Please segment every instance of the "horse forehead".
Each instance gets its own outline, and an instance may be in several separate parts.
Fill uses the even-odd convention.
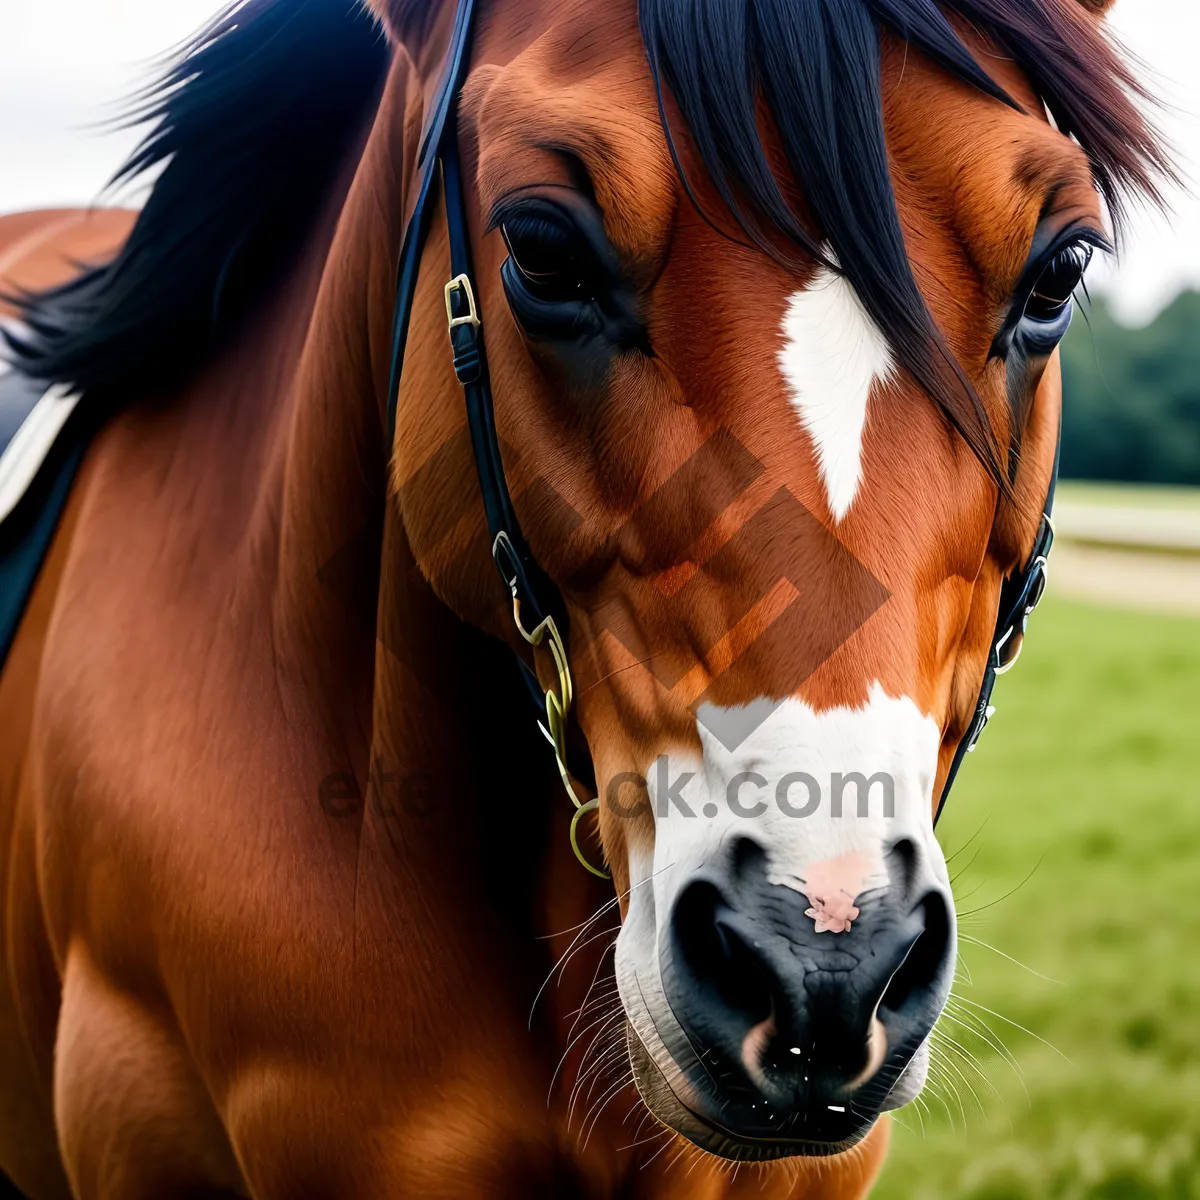
[[[474,131],[479,154],[477,177],[481,205],[486,212],[502,197],[524,186],[551,183],[578,184],[570,162],[575,159],[586,168],[613,245],[635,260],[662,250],[678,197],[679,183],[666,139],[634,11],[619,3],[611,6],[560,6],[564,11],[507,57],[498,53],[475,70],[464,88],[460,109],[465,125]]]
[[[1042,101],[1018,66],[975,31],[963,26],[959,35],[992,77],[1020,107],[1012,107],[964,83],[892,33],[883,36],[882,95],[893,187],[910,254],[927,297],[953,345],[956,340],[955,319],[965,312],[978,323],[988,312],[985,304],[964,305],[971,300],[1003,302],[1025,263],[1034,233],[1051,194],[1060,208],[1069,199],[1098,223],[1100,218],[1094,181],[1085,152],[1051,126]],[[959,312],[938,310],[945,282],[956,288]],[[967,345],[955,348],[970,357]]]

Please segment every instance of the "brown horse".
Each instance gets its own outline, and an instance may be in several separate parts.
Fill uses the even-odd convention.
[[[139,217],[48,214],[0,221],[5,290],[44,289],[11,310],[16,370],[74,387],[103,426],[93,441],[0,681],[0,1064],[0,1168],[29,1197],[862,1197],[886,1154],[887,1113],[917,1095],[954,968],[954,908],[932,817],[979,691],[1004,577],[1028,559],[1053,467],[1061,398],[1056,352],[1087,255],[1126,190],[1150,191],[1163,157],[1134,103],[1137,86],[1104,37],[1100,0],[488,0],[480,12],[458,115],[478,291],[505,465],[526,539],[562,598],[575,688],[571,787],[603,798],[595,824],[578,824],[581,855],[612,872],[605,884],[575,862],[559,775],[529,717],[519,659],[552,682],[551,662],[521,639],[490,558],[467,424],[446,338],[447,229],[436,216],[424,251],[391,444],[387,438],[395,266],[413,197],[422,128],[444,69],[454,5],[394,0],[248,0],[198,39],[147,102],[156,128],[128,171],[167,163]]]

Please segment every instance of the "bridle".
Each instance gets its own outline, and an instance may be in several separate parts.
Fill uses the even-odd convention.
[[[535,561],[520,528],[505,475],[497,431],[481,321],[474,285],[466,206],[460,166],[456,119],[459,94],[468,72],[476,0],[459,0],[446,69],[423,132],[417,160],[419,178],[416,203],[404,235],[398,270],[388,408],[389,447],[394,440],[398,393],[421,258],[433,213],[437,181],[440,174],[448,231],[452,277],[443,290],[455,374],[463,389],[469,429],[495,565],[511,594],[515,627],[531,648],[549,650],[556,684],[539,693],[539,726],[552,746],[560,776],[575,810],[569,831],[576,858],[593,874],[606,879],[609,875],[589,862],[578,843],[578,824],[583,817],[599,809],[599,798],[584,801],[577,795],[568,765],[567,726],[575,692],[564,639],[567,612],[557,588]],[[965,756],[974,750],[994,711],[990,701],[997,677],[1011,669],[1021,652],[1028,618],[1044,595],[1048,557],[1054,536],[1051,516],[1059,467],[1061,430],[1051,479],[1033,551],[1023,567],[1003,584],[992,646],[974,715],[955,752],[934,819],[936,825]],[[532,671],[522,659],[520,664],[532,688],[541,689]]]
[[[474,286],[467,216],[460,166],[456,122],[458,97],[469,67],[469,52],[476,0],[459,0],[446,69],[424,131],[417,159],[419,181],[416,203],[404,236],[398,271],[388,409],[389,446],[394,440],[398,392],[421,257],[429,230],[439,166],[447,220],[452,277],[443,290],[455,373],[463,389],[472,444],[494,561],[512,596],[514,622],[523,639],[534,649],[548,649],[556,676],[555,685],[541,693],[539,727],[552,745],[560,776],[575,809],[570,829],[571,844],[578,859],[591,873],[607,880],[609,874],[590,863],[578,843],[579,820],[600,808],[598,797],[586,802],[578,796],[568,768],[567,725],[574,698],[574,687],[562,630],[566,628],[566,609],[556,588],[533,559],[515,513],[501,457],[480,318]],[[520,666],[532,688],[540,686],[523,659]]]
[[[944,784],[934,819],[936,825],[944,809],[950,790],[967,755],[974,751],[983,732],[995,711],[991,701],[996,679],[1011,670],[1022,652],[1029,617],[1035,610],[1044,596],[1048,575],[1048,559],[1054,540],[1053,510],[1061,453],[1061,427],[1060,423],[1051,476],[1038,530],[1030,556],[1017,573],[1005,579],[1001,591],[997,621],[979,695],[971,722],[958,745]]]

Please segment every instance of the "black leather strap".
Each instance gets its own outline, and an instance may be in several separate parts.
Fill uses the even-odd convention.
[[[514,598],[519,601],[525,629],[531,629],[549,615],[554,615],[565,634],[565,611],[556,589],[535,562],[522,533],[509,492],[498,439],[483,331],[476,305],[473,268],[464,189],[461,176],[456,130],[451,126],[445,131],[441,155],[451,261],[452,283],[447,293],[448,315],[452,321],[450,332],[456,374],[463,387],[479,482],[496,566]]]
[[[388,398],[388,422],[389,444],[394,437],[396,405],[421,257],[425,246],[433,210],[434,193],[438,179],[438,157],[447,128],[453,129],[458,97],[469,66],[469,53],[477,0],[460,0],[451,37],[447,67],[426,124],[417,161],[419,175],[416,204],[404,235],[398,269],[396,297],[393,321],[392,358]]]
[[[451,262],[451,280],[445,292],[455,373],[463,388],[480,489],[496,566],[512,595],[519,603],[525,629],[531,629],[553,613],[565,637],[565,611],[556,589],[535,562],[520,529],[506,479],[496,426],[483,331],[477,306],[466,202],[460,167],[457,134],[457,99],[469,67],[470,40],[475,12],[475,0],[460,0],[451,41],[448,64],[422,143],[417,165],[421,171],[417,202],[404,239],[398,273],[388,414],[389,437],[394,439],[396,406],[405,348],[422,253],[431,223],[439,171],[447,221]]]
[[[997,678],[1004,669],[1004,652],[1013,638],[1023,638],[1029,617],[1043,597],[1047,576],[1047,560],[1055,538],[1052,517],[1061,457],[1061,424],[1053,466],[1039,529],[1030,555],[1022,569],[1002,584],[997,621],[992,640],[992,646],[972,720],[958,746],[942,790],[934,820],[935,827],[943,811],[953,784],[967,754],[974,750],[993,713],[991,700]]]

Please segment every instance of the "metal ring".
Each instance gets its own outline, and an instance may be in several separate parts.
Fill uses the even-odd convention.
[[[580,819],[586,814],[598,811],[600,802],[598,797],[580,806],[576,811],[572,819],[570,830],[570,839],[573,850],[580,863],[593,875],[604,880],[611,880],[611,874],[592,865],[584,855],[578,843],[577,836],[577,829]]]

